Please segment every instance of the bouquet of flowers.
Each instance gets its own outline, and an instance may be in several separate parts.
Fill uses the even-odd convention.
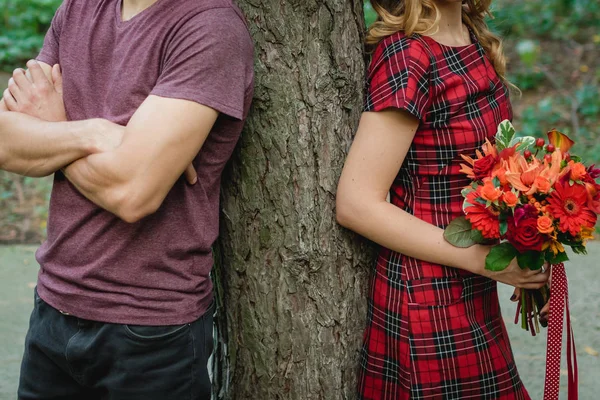
[[[554,265],[569,260],[564,248],[569,245],[575,253],[586,254],[586,241],[592,239],[600,207],[600,185],[595,181],[600,175],[600,170],[591,165],[586,167],[579,157],[568,153],[574,142],[565,135],[555,130],[548,132],[549,144],[542,138],[518,137],[510,121],[503,121],[499,126],[494,145],[488,140],[476,154],[476,159],[461,154],[465,164],[461,164],[461,172],[466,174],[473,182],[461,191],[464,198],[463,210],[466,215],[452,221],[443,234],[447,241],[458,247],[468,247],[477,243],[493,245],[486,261],[486,269],[494,271],[504,270],[516,256],[520,268],[541,269],[545,262]],[[517,324],[520,314],[522,327],[534,334],[539,331],[538,313],[549,299],[549,290],[547,286],[539,290],[522,290],[515,320]]]

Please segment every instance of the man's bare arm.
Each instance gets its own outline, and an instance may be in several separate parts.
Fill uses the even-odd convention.
[[[113,149],[121,142],[119,134],[112,136],[105,122],[100,120],[71,123],[61,122],[50,122],[44,119],[50,116],[48,110],[62,110],[62,118],[60,112],[52,114],[54,120],[65,120],[62,102],[62,93],[57,93],[49,79],[52,73],[52,67],[44,63],[29,62],[29,79],[24,70],[16,69],[0,102],[0,169],[28,176],[36,177],[49,175],[78,159],[97,152]],[[34,110],[29,98],[35,94],[17,90],[18,83],[47,100],[55,101],[60,97],[60,104],[55,107],[38,107]],[[22,84],[30,79],[32,84]],[[6,112],[10,109],[18,112]],[[11,94],[11,87],[16,95]]]
[[[91,155],[73,163],[64,170],[67,177],[82,194],[101,207],[113,213],[128,222],[135,222],[157,210],[177,180],[199,152],[214,124],[218,116],[218,111],[192,101],[149,96],[136,112],[126,128],[122,144],[113,151]]]
[[[85,156],[108,149],[110,145],[101,141],[101,132],[106,123],[101,120],[96,120],[73,122],[47,122],[23,114],[12,112],[0,112],[0,169],[26,176],[37,177],[46,176]],[[120,138],[116,135],[113,147],[117,145]],[[89,134],[89,132],[98,132],[98,134]]]

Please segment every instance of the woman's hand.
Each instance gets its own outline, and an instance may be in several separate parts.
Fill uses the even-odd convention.
[[[538,289],[544,286],[548,281],[550,274],[550,266],[546,264],[545,268],[538,270],[532,270],[528,268],[522,269],[518,264],[516,258],[512,260],[508,267],[501,271],[490,271],[485,268],[485,258],[492,247],[486,246],[478,246],[478,253],[484,257],[479,259],[479,270],[473,272],[487,277],[496,281],[504,283],[520,289]]]
[[[544,306],[539,312],[540,321],[544,324],[547,324],[549,318],[550,304],[549,298],[547,302]],[[521,288],[515,288],[514,292],[510,299],[513,302],[519,302],[521,295]],[[547,284],[550,288],[552,279],[550,266],[546,263],[545,271],[549,272],[550,274]]]

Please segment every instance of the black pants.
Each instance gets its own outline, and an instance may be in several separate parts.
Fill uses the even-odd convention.
[[[46,303],[35,292],[35,302],[26,339],[18,393],[20,400],[40,399],[51,400],[122,400],[137,399],[210,400],[211,386],[206,363],[213,349],[213,328],[212,307],[203,317],[192,323],[179,326],[138,326],[102,323],[64,315]]]

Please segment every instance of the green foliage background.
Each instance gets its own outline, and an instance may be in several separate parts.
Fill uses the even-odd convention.
[[[515,112],[515,125],[520,134],[541,137],[551,128],[556,128],[570,135],[577,143],[575,151],[588,162],[600,163],[600,85],[600,0],[496,0],[493,4],[494,18],[489,19],[490,28],[505,39],[505,49],[509,60],[508,79],[523,91],[523,96],[512,95]],[[52,180],[23,178],[0,171],[0,242],[38,242],[44,237],[48,195]],[[61,0],[0,0],[0,71],[11,71],[36,55],[43,42],[44,35]],[[376,15],[369,2],[365,0],[365,18],[368,26],[375,20]],[[8,75],[0,76],[0,89],[4,89]]]
[[[2,18],[0,22],[0,69],[7,70],[20,66],[30,58],[36,55],[40,48],[44,37],[56,9],[60,4],[62,0],[0,0],[0,10],[2,10]]]

